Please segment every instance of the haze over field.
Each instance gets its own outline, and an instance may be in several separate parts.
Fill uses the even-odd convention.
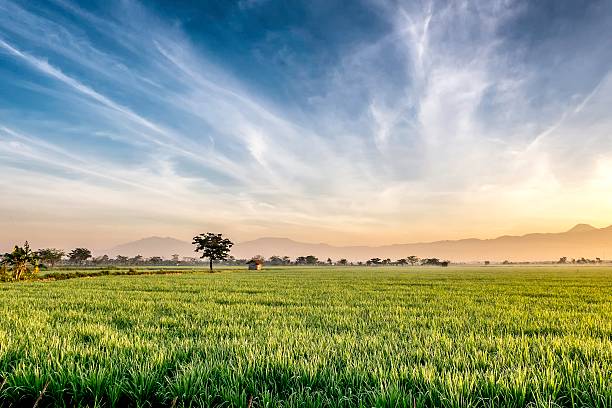
[[[29,239],[37,246],[105,248],[149,236],[190,237],[204,231],[222,232],[238,243],[265,237],[285,237],[300,242],[324,242],[336,246],[373,246],[562,230],[577,222],[604,227],[612,215],[612,1],[527,1],[297,1],[288,3],[257,0],[210,2],[130,0],[79,2],[73,0],[33,1],[4,0],[0,2],[0,220],[0,246],[3,250]],[[572,255],[561,248],[535,254],[506,238],[494,241],[453,244],[437,244],[438,256],[484,258],[483,248],[504,243],[495,258],[549,258],[558,253]],[[594,243],[592,254],[604,256]]]
[[[400,259],[410,255],[416,255],[423,258],[436,257],[447,259],[457,262],[490,261],[555,261],[562,257],[575,258],[599,258],[606,259],[607,255],[612,256],[612,226],[600,229],[584,224],[579,224],[564,233],[534,233],[521,236],[504,236],[493,239],[482,240],[478,239],[451,240],[423,243],[410,243],[381,246],[334,246],[323,243],[318,244],[299,242],[286,238],[264,238],[238,243],[232,249],[231,254],[237,258],[249,258],[259,254],[267,258],[273,255],[295,257],[307,255],[313,255],[323,260],[330,258],[334,260],[345,258],[351,261],[363,261],[374,257]],[[194,246],[189,242],[167,237],[151,237],[115,246],[107,250],[97,251],[101,254],[132,256],[141,255],[145,257],[163,256],[169,259],[173,253],[186,257],[198,256],[193,252]]]

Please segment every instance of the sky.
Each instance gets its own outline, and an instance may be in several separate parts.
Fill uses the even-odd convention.
[[[0,1],[0,250],[29,239],[34,246],[103,248],[147,236],[170,236],[186,240],[203,231],[221,232],[238,242],[261,237],[288,237],[300,241],[372,245],[564,230],[581,221],[602,227],[612,224],[612,1],[524,1],[344,1],[322,0],[292,1],[255,0],[175,1]]]

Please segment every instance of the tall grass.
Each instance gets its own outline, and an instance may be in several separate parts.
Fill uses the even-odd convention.
[[[118,276],[0,285],[0,405],[32,406],[46,386],[38,406],[245,406],[252,395],[253,406],[314,407],[332,406],[445,407],[540,407],[571,406],[612,407],[612,268],[495,268],[462,269],[372,268],[304,269],[292,268],[260,272],[233,272],[156,276]]]

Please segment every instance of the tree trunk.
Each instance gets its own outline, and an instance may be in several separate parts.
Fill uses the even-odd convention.
[[[213,271],[213,259],[211,258],[209,258],[209,262],[210,270],[211,274]]]

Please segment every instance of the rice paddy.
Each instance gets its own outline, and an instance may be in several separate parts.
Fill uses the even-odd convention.
[[[612,267],[420,268],[307,268],[289,267],[256,272],[226,270],[213,274],[201,272],[178,275],[106,276],[56,281],[0,284],[0,406],[124,406],[331,407],[525,407],[582,406],[612,408]]]

